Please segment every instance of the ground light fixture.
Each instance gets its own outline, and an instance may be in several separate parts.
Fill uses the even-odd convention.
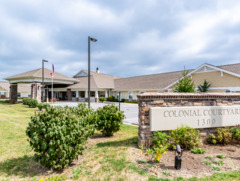
[[[48,60],[46,60],[42,59],[42,87],[41,98],[41,102],[44,102],[44,95],[43,97],[44,93],[44,62],[48,62]]]
[[[175,168],[176,170],[180,170],[181,169],[181,165],[182,159],[181,160],[182,152],[183,152],[180,146],[181,145],[176,145],[175,160]]]
[[[93,38],[89,36],[88,37],[88,108],[90,108],[90,42],[92,41],[93,42],[97,42],[97,39]]]

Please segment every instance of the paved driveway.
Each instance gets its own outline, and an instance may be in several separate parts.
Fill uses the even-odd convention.
[[[126,124],[138,125],[138,104],[122,103],[120,103],[120,110],[124,111],[124,113],[126,117],[123,122]],[[74,107],[78,105],[78,103],[76,102],[57,102],[59,103],[54,103],[54,106],[67,106]],[[104,107],[102,106],[107,105],[107,103],[91,103],[91,107],[95,110],[100,107]],[[111,104],[116,104],[114,105],[119,106],[119,103],[108,103]]]

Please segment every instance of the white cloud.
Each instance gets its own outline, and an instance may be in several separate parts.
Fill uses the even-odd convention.
[[[71,76],[82,68],[87,68],[87,43],[86,38],[90,35],[95,37],[99,40],[94,46],[91,54],[92,60],[92,67],[100,67],[103,73],[132,76],[150,73],[154,73],[178,70],[185,65],[194,68],[207,61],[210,63],[225,64],[238,61],[240,57],[238,49],[240,42],[239,27],[240,29],[240,2],[233,0],[226,1],[222,0],[208,2],[198,1],[175,0],[171,2],[167,1],[147,0],[149,1],[124,1],[112,3],[94,0],[93,1],[81,0],[55,0],[49,1],[37,0],[33,1],[25,0],[8,0],[0,3],[0,21],[1,25],[0,34],[0,63],[5,65],[9,71],[9,75],[15,74],[17,70],[26,71],[40,66],[42,57],[48,59],[56,65],[61,72]],[[13,61],[16,68],[9,68]],[[0,72],[6,72],[4,68],[0,67]]]

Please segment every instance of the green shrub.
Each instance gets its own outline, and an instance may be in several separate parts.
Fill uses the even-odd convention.
[[[125,114],[124,116],[123,111],[119,111],[117,106],[113,105],[107,105],[100,108],[98,108],[96,112],[96,129],[100,131],[103,135],[108,136],[112,136],[113,134],[114,133],[120,130],[120,127],[123,122],[123,119],[125,118]]]
[[[231,133],[229,128],[218,128],[216,132],[214,133],[216,134],[212,134],[207,138],[207,142],[209,143],[216,144],[224,144],[222,145],[228,144],[232,142],[232,131]]]
[[[204,154],[205,152],[206,151],[200,148],[193,148],[195,149],[191,149],[191,152],[195,154]]]
[[[169,135],[171,138],[173,146],[177,145],[178,144],[183,148],[187,149],[191,149],[200,146],[202,143],[200,137],[199,139],[200,131],[197,129],[195,129],[188,126],[183,126],[174,130],[170,131]]]
[[[61,170],[67,167],[73,160],[78,158],[78,157],[86,147],[86,142],[89,136],[94,133],[94,126],[89,123],[87,118],[79,115],[84,115],[86,112],[86,110],[80,110],[81,106],[73,108],[67,107],[53,107],[47,106],[45,110],[37,112],[35,116],[32,116],[26,131],[31,147],[35,150],[37,160],[43,165],[50,168]]]
[[[100,96],[99,101],[103,102],[107,100],[106,99],[105,97],[101,97]]]
[[[24,98],[22,101],[23,105],[28,105],[28,101],[31,99],[28,98]]]
[[[230,129],[230,130],[234,139],[236,139],[239,143],[240,139],[240,126],[237,126]]]
[[[113,96],[109,96],[107,99],[107,101],[114,102],[115,101],[115,97]]]
[[[169,141],[169,137],[166,133],[158,132],[153,132],[152,144],[153,148],[162,148],[160,147],[165,146],[169,147],[170,145]]]
[[[27,101],[27,105],[32,108],[36,108],[38,104],[38,101],[35,99],[30,99]]]
[[[48,108],[46,107],[50,107],[50,105],[46,103],[39,103],[37,106],[40,111],[43,111],[41,110]]]
[[[140,102],[136,101],[129,101],[125,100],[124,103],[129,103],[138,104]]]
[[[222,154],[218,154],[217,157],[218,158],[223,159],[221,158],[226,158],[226,156]]]
[[[24,98],[22,102],[24,104],[22,105],[27,105],[32,108],[33,108],[37,107],[38,103],[38,101],[36,99]]]

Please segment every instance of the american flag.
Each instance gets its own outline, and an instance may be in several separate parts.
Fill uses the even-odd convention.
[[[53,78],[54,76],[54,64],[52,64],[52,72],[50,74]]]

